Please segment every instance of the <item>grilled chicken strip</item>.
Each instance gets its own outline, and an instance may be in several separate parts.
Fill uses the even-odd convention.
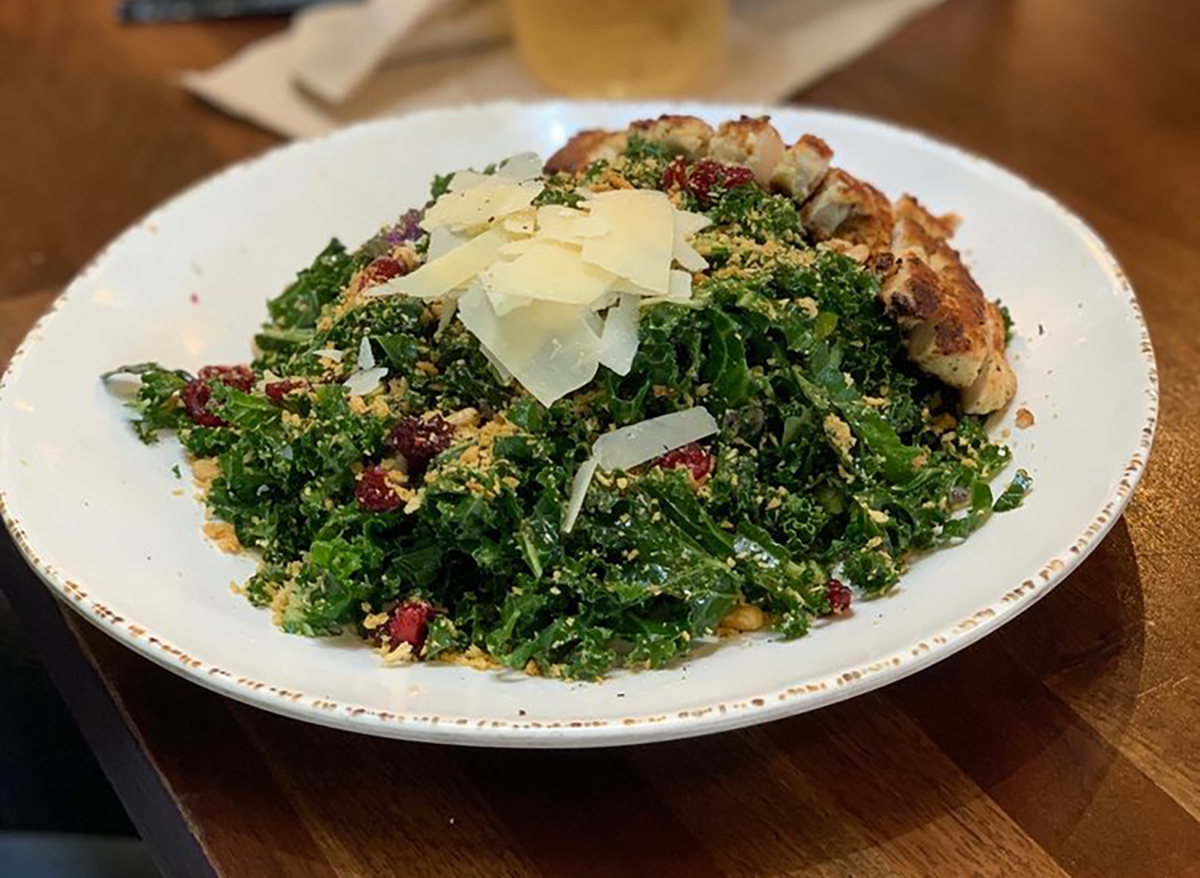
[[[960,391],[965,411],[982,415],[1005,407],[1015,394],[1016,379],[1005,357],[1005,324],[998,304],[987,300],[950,241],[956,226],[951,218],[934,216],[907,194],[893,204],[881,191],[841,169],[831,167],[832,151],[820,138],[806,134],[787,148],[767,117],[745,117],[723,123],[714,131],[707,123],[693,116],[666,115],[633,123],[625,132],[585,131],[576,135],[546,163],[547,171],[580,172],[597,159],[615,160],[624,150],[631,133],[666,145],[669,153],[749,167],[759,185],[790,196],[799,207],[801,224],[811,240],[858,252],[881,277],[880,298],[887,312],[907,333],[910,357],[923,370]]]
[[[626,132],[612,132],[594,129],[579,132],[547,160],[544,166],[546,173],[579,173],[595,162],[601,160],[612,162],[624,152],[628,140]]]
[[[784,147],[782,139],[767,116],[754,118],[743,116],[739,120],[725,122],[720,125],[709,146],[709,158],[722,163],[744,165],[752,171],[759,186],[768,187],[772,173],[784,154]]]
[[[648,141],[663,144],[670,155],[682,155],[690,159],[706,156],[715,133],[710,125],[697,117],[685,115],[663,115],[657,119],[636,121],[630,125],[630,132],[635,133]]]
[[[803,203],[814,191],[828,172],[833,152],[824,141],[812,135],[805,134],[792,145],[786,149],[771,175],[770,185],[773,190],[787,194],[798,204]]]
[[[801,225],[818,241],[836,238],[851,244],[866,244],[873,252],[888,249],[891,244],[893,221],[890,202],[884,194],[869,184],[854,177],[842,169],[832,168],[822,179],[811,196],[800,206]]]
[[[961,391],[965,411],[983,414],[1005,407],[1015,392],[1016,379],[1005,357],[1005,328],[998,305],[987,301],[957,251],[949,243],[956,225],[951,218],[933,216],[912,196],[904,195],[893,205],[877,190],[840,169],[831,169],[801,209],[801,223],[815,240],[864,245],[870,250],[872,266],[881,276],[880,298],[886,310],[908,334],[910,357],[925,371]]]

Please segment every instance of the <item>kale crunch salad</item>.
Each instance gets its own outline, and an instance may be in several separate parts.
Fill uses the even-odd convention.
[[[204,530],[222,549],[256,553],[259,569],[239,590],[289,633],[318,637],[353,632],[390,662],[439,660],[569,679],[596,679],[615,667],[657,668],[713,637],[760,630],[795,639],[818,620],[890,590],[916,555],[965,540],[994,514],[1017,508],[1031,485],[1023,470],[995,485],[1011,454],[985,432],[986,415],[1010,403],[1016,382],[1006,358],[1009,317],[978,288],[950,241],[956,220],[928,213],[911,195],[894,200],[835,166],[827,144],[809,134],[786,146],[767,118],[743,118],[714,127],[692,116],[665,116],[618,131],[582,131],[545,163],[531,153],[435,178],[429,200],[353,250],[334,240],[271,302],[250,363],[186,370],[151,363],[129,364],[105,375],[137,378],[134,427],[148,444],[171,430],[187,451],[210,518]]]

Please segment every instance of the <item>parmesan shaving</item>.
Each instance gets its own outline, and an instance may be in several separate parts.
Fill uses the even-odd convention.
[[[507,315],[497,315],[487,294],[480,288],[472,288],[459,301],[459,316],[465,326],[539,402],[547,406],[591,381],[599,367],[600,339],[584,319],[586,311],[570,305],[538,301]]]
[[[608,310],[601,335],[601,344],[600,363],[619,375],[628,375],[638,349],[638,321],[640,306],[640,298],[636,295],[621,294],[618,304]]]
[[[455,189],[453,183],[450,190],[439,198],[425,213],[421,226],[427,231],[446,225],[456,229],[463,229],[490,223],[528,207],[544,187],[544,183],[532,181],[517,183],[502,177],[488,176],[480,181],[465,176],[473,172],[460,172],[455,175],[455,182],[464,177],[472,184],[467,188]]]
[[[503,224],[505,231],[515,235],[533,235],[537,226],[537,211],[532,207],[512,214],[504,219]]]
[[[650,190],[622,189],[597,194],[586,202],[593,216],[599,216],[609,225],[608,233],[603,236],[585,239],[582,248],[583,260],[606,270],[656,294],[667,294],[670,260],[674,244],[674,208],[665,193]]]
[[[543,172],[543,163],[537,153],[532,151],[526,151],[512,156],[500,162],[496,173],[521,182],[535,179],[541,176]]]
[[[539,236],[566,243],[580,244],[584,239],[598,237],[606,234],[610,230],[607,221],[601,216],[560,205],[548,205],[538,208],[536,217]]]
[[[593,453],[580,467],[574,477],[561,528],[565,534],[573,529],[596,470],[627,470],[652,460],[670,451],[718,432],[717,422],[705,408],[699,406],[682,411],[647,420],[601,435],[593,445]]]
[[[563,533],[570,533],[582,508],[591,481],[599,464],[598,458],[593,455],[586,460],[578,469],[573,479],[570,497],[565,508],[561,529]]]
[[[696,233],[710,225],[711,221],[708,217],[700,214],[676,210],[673,215],[673,259],[684,269],[690,272],[701,271],[709,266],[707,260],[695,250],[689,241]]]
[[[687,300],[691,298],[692,288],[692,278],[689,272],[675,269],[671,269],[667,297],[673,300]]]
[[[432,262],[452,250],[465,244],[471,238],[455,233],[445,226],[440,226],[430,233],[426,256],[427,262]]]
[[[430,234],[425,263],[409,274],[369,288],[364,296],[404,295],[442,302],[439,331],[456,315],[475,336],[502,375],[514,377],[546,406],[590,382],[601,364],[621,375],[628,374],[638,349],[638,316],[641,305],[657,301],[685,302],[691,299],[691,275],[708,264],[687,240],[711,221],[705,216],[676,209],[664,192],[635,189],[585,193],[578,207],[532,204],[543,188],[540,159],[528,152],[503,161],[491,175],[468,170],[455,173],[448,190],[426,210],[422,225]],[[369,350],[360,350],[359,372],[369,372],[375,364]]]
[[[480,277],[490,296],[514,296],[575,305],[589,305],[606,292],[614,279],[611,274],[581,260],[577,252],[552,241],[534,240],[527,250],[511,261],[495,263]]]
[[[366,295],[375,296],[402,294],[424,299],[438,298],[463,285],[498,259],[500,247],[509,241],[501,230],[491,229],[437,258],[428,262],[409,274],[391,279],[370,289]]]
[[[503,245],[499,248],[499,252],[506,256],[519,256],[529,251],[536,244],[536,239],[529,237],[515,239]]]
[[[374,367],[366,370],[354,372],[343,384],[351,396],[363,397],[373,392],[379,388],[388,371],[387,367]]]
[[[672,450],[718,432],[719,428],[713,416],[702,405],[685,410],[646,420],[602,435],[593,445],[593,451],[600,461],[600,466],[606,470],[626,470],[658,457]]]
[[[358,358],[358,369],[361,371],[366,371],[375,367],[376,363],[369,337],[364,335],[360,343]]]

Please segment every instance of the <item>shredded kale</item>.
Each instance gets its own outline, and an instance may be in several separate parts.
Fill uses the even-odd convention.
[[[454,176],[453,172],[441,175],[435,175],[431,185],[429,202],[432,203],[448,191]]]
[[[712,267],[685,303],[662,302],[642,309],[637,356],[625,377],[603,369],[592,384],[546,408],[501,376],[459,321],[442,324],[438,307],[407,298],[354,298],[357,272],[380,252],[375,239],[352,253],[335,240],[267,307],[270,319],[256,337],[255,386],[248,391],[208,378],[208,406],[218,426],[194,424],[180,400],[193,375],[147,363],[116,370],[142,381],[133,405],[137,434],[148,442],[173,429],[190,455],[216,468],[205,502],[263,561],[245,591],[254,604],[271,606],[284,630],[313,637],[353,629],[369,637],[368,621],[418,596],[436,608],[421,657],[431,659],[478,650],[506,667],[568,678],[596,678],[614,667],[657,667],[686,653],[742,601],[757,605],[780,635],[798,637],[831,608],[827,584],[835,571],[865,598],[891,589],[915,554],[965,539],[992,514],[1017,509],[1032,484],[1022,469],[994,501],[990,483],[1009,462],[1008,449],[989,440],[983,419],[963,413],[951,394],[911,365],[900,330],[880,311],[877,278],[851,259],[806,245],[794,203],[748,184],[717,192],[705,209],[714,223],[696,238]],[[601,473],[593,482],[574,530],[564,535],[560,526],[573,475],[603,431],[702,404],[722,426],[704,445],[715,464],[707,480],[652,464],[629,473]],[[365,511],[356,500],[358,473],[391,457],[387,436],[398,418],[471,411],[479,419],[407,484],[403,508]],[[535,204],[578,204],[580,186],[603,185],[613,173],[638,186],[659,187],[669,157],[662,147],[634,136],[617,162],[550,179]],[[363,338],[389,375],[384,387],[367,401],[349,397],[341,382],[352,372]],[[261,379],[295,382],[272,398]],[[448,174],[435,180],[431,198],[448,190]]]
[[[348,253],[338,240],[333,239],[310,267],[302,271],[283,293],[268,304],[268,310],[273,322],[258,338],[263,339],[270,330],[285,334],[287,330],[307,330],[315,325],[323,307],[336,299],[356,270],[369,260],[363,256]]]
[[[177,429],[186,422],[179,407],[179,393],[193,377],[187,371],[166,369],[153,361],[123,366],[105,373],[101,377],[106,381],[121,375],[137,377],[140,383],[136,396],[128,405],[138,415],[132,423],[139,437],[148,444],[157,442],[161,431]]]

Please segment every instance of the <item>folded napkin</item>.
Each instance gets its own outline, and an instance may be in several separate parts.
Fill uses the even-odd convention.
[[[185,73],[181,81],[189,90],[220,108],[287,137],[312,137],[354,121],[428,107],[475,103],[501,98],[531,100],[554,96],[528,74],[515,54],[503,0],[367,0],[361,3],[310,7],[297,14],[287,30],[252,44],[230,60],[207,71]],[[907,20],[942,0],[734,0],[730,19],[728,55],[723,76],[687,97],[757,104],[777,102],[870,49]]]

